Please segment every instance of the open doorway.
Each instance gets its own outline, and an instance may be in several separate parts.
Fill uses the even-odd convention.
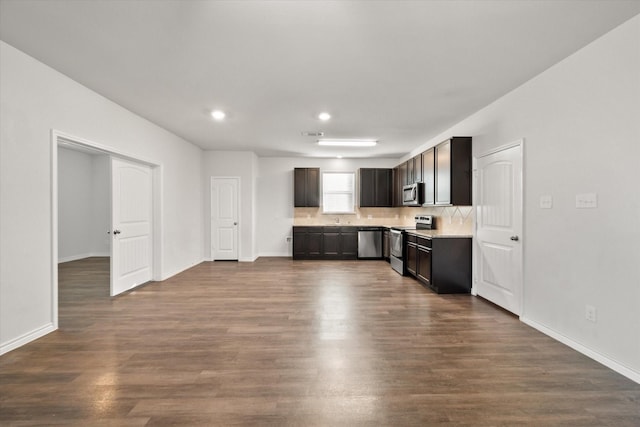
[[[106,302],[110,296],[110,266],[111,244],[109,232],[111,227],[110,166],[110,157],[105,153],[69,143],[63,143],[58,146],[58,304],[59,327],[73,330],[76,319],[82,318],[77,311],[93,307],[101,301]]]
[[[151,280],[161,280],[160,259],[161,246],[160,185],[161,169],[158,165],[113,151],[106,147],[84,140],[52,131],[52,250],[54,318],[55,328],[59,326],[59,308],[68,303],[79,305],[96,302],[102,299],[108,302],[112,296],[127,291]],[[142,216],[146,222],[143,237],[139,226]],[[60,300],[61,295],[66,298],[64,302]]]

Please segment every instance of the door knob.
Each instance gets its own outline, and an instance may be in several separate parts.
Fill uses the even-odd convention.
[[[517,236],[512,236],[511,235],[510,240],[514,241],[518,241],[519,239],[520,238],[516,235]]]
[[[113,231],[113,234],[116,235],[121,234],[121,231],[116,229],[116,230]]]

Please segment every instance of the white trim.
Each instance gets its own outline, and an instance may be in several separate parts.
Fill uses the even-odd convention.
[[[58,258],[58,264],[73,261],[84,259],[92,257],[110,257],[110,253],[106,252],[90,252],[92,253],[88,253],[72,255],[66,257]]]
[[[583,354],[609,368],[639,384],[640,384],[640,372],[634,370],[614,360],[575,341],[570,338],[547,327],[533,320],[521,316],[520,320],[527,325],[556,340]]]
[[[168,274],[164,277],[162,277],[158,279],[154,279],[154,281],[163,281],[188,270],[200,264],[201,263],[207,261],[203,259],[201,260],[191,264],[184,268],[175,271]]]
[[[263,252],[259,254],[257,258],[264,257],[287,257],[291,258],[293,253],[289,252]]]
[[[50,178],[51,182],[50,197],[51,221],[50,225],[51,229],[51,238],[50,242],[51,256],[50,270],[51,280],[51,317],[49,320],[52,327],[52,331],[58,329],[58,234],[58,141],[58,133],[52,129],[50,134],[51,142],[50,147],[51,169],[51,174]],[[30,341],[26,341],[19,345],[25,344]],[[43,335],[33,337],[36,339]]]
[[[238,262],[255,262],[258,258],[258,256],[255,256],[251,257],[244,257],[240,258],[239,256]]]
[[[35,329],[3,344],[0,348],[0,356],[8,352],[18,348],[24,345],[48,334],[58,329],[57,326],[52,323],[49,323],[45,325]]]
[[[505,150],[511,148],[518,146],[524,146],[524,138],[522,138],[515,141],[496,147],[492,148],[485,152],[481,154],[474,157],[476,159],[488,156]]]

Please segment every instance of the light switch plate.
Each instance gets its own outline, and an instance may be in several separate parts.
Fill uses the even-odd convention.
[[[576,194],[576,208],[597,208],[597,193],[584,193],[582,194]]]
[[[553,206],[553,197],[550,195],[542,195],[541,197],[540,195],[539,205],[541,209],[551,209]]]

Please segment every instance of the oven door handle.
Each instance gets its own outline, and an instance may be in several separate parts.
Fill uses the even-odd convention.
[[[396,234],[401,235],[402,233],[402,231],[393,229],[390,229],[390,231],[392,234]]]

